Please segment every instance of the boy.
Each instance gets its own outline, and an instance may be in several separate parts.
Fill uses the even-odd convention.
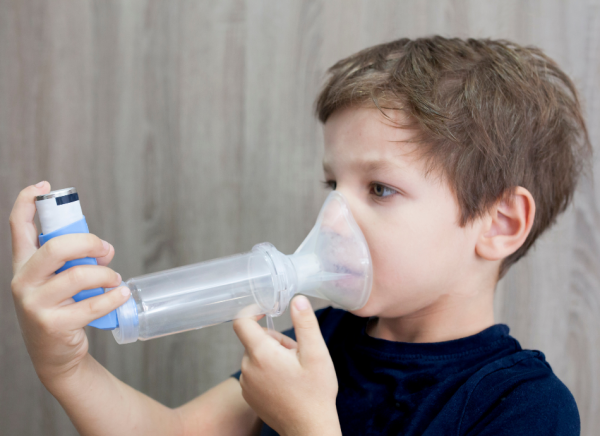
[[[65,235],[37,248],[33,197],[51,190],[46,182],[22,190],[11,214],[14,261],[13,295],[28,351],[41,381],[60,402],[82,435],[155,434],[233,434],[332,435],[347,434],[464,435],[579,434],[579,416],[573,396],[553,373],[540,351],[522,350],[505,325],[493,323],[493,297],[496,283],[570,203],[581,167],[591,150],[576,93],[570,79],[542,52],[504,41],[447,39],[436,37],[414,40],[403,39],[364,50],[332,66],[330,78],[317,101],[317,115],[324,124],[326,185],[343,192],[370,248],[375,272],[372,293],[365,307],[352,313],[330,308],[313,313],[305,297],[294,297],[290,309],[295,331],[268,333],[257,324],[257,318],[237,319],[233,327],[246,349],[240,372],[194,400],[174,410],[161,405],[117,380],[89,355],[83,325],[121,305],[129,296],[120,288],[74,305],[70,297],[82,289],[117,286],[121,278],[106,266],[115,254],[112,246],[92,235]],[[80,266],[53,276],[64,261],[85,256],[98,257],[99,266]]]

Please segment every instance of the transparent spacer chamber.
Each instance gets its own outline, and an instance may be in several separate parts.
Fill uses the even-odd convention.
[[[269,243],[258,244],[249,252],[132,278],[125,283],[131,290],[130,300],[116,311],[120,327],[112,331],[118,343],[128,343],[206,327],[240,318],[262,314],[278,316],[285,310],[294,294],[302,293],[331,301],[348,310],[356,310],[364,306],[370,294],[372,279],[372,268],[369,250],[363,235],[353,218],[344,197],[334,190],[326,199],[315,225],[305,240],[293,255],[284,255]]]

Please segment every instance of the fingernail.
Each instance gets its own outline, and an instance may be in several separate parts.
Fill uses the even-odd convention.
[[[39,188],[43,186],[45,182],[46,181],[42,181],[38,183],[35,185],[35,186]]]
[[[310,304],[307,298],[303,296],[299,296],[295,298],[294,299],[294,304],[296,308],[300,311],[307,310],[310,306]]]
[[[106,241],[102,240],[103,247],[104,247],[106,251],[109,251],[110,247],[110,244]]]
[[[117,273],[119,285],[122,281],[122,278],[120,274],[118,273]]]
[[[130,294],[130,289],[128,287],[124,286],[122,287],[121,288],[121,292],[123,296],[129,296]]]

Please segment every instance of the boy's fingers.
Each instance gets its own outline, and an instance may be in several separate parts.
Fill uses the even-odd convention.
[[[128,300],[131,291],[125,286],[120,286],[104,294],[86,299],[73,304],[66,305],[58,309],[60,317],[58,322],[60,329],[71,329],[80,328],[118,308]]]
[[[291,338],[281,333],[276,331],[272,331],[265,328],[263,330],[269,335],[279,342],[282,346],[288,349],[297,349],[298,345],[296,341],[295,341]]]
[[[34,220],[36,211],[35,202],[35,197],[50,192],[50,184],[47,182],[40,182],[42,186],[32,185],[27,187],[20,192],[14,204],[9,220],[12,238],[13,270],[15,272],[36,252],[38,245],[38,235]]]
[[[24,266],[22,271],[24,275],[32,280],[44,280],[64,265],[66,261],[80,258],[91,257],[95,258],[107,256],[110,250],[110,245],[93,234],[77,233],[59,236],[48,241],[38,250],[32,255],[29,261]]]
[[[263,329],[253,317],[247,318],[239,318],[233,321],[233,329],[247,351],[251,353],[257,345],[263,341],[266,335]]]
[[[36,297],[36,301],[41,305],[47,307],[56,305],[73,296],[80,291],[89,289],[104,288],[108,288],[120,285],[122,280],[120,274],[107,267],[92,265],[80,265],[66,270],[51,278],[46,286],[41,289]]]
[[[300,364],[311,364],[315,362],[319,362],[325,353],[329,356],[329,352],[322,335],[318,321],[308,299],[304,296],[300,295],[293,299],[290,309],[298,346]]]
[[[115,254],[115,251],[113,246],[109,242],[110,248],[109,246],[109,251],[107,255],[99,257],[96,258],[98,265],[105,266],[109,265],[113,258]]]

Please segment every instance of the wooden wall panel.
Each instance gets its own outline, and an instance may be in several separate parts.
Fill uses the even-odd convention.
[[[292,253],[310,229],[326,193],[320,189],[322,145],[320,128],[312,115],[312,105],[328,65],[366,46],[406,36],[440,35],[505,38],[542,47],[573,77],[583,96],[594,146],[600,142],[600,2],[596,0],[468,0],[333,0],[280,2],[276,0],[150,1],[0,0],[0,223],[0,331],[0,433],[14,435],[76,435],[64,411],[36,378],[21,338],[10,294],[10,238],[7,218],[18,191],[44,178],[57,187],[77,186],[91,230],[116,245],[113,267],[126,277],[249,250],[257,242],[270,241],[285,253]],[[561,379],[568,385],[579,403],[584,435],[592,435],[600,426],[600,198],[598,178],[583,180],[572,207],[500,284],[497,293],[497,321],[506,322],[525,347],[541,349]],[[121,347],[107,333],[89,329],[91,353],[119,378],[169,406],[178,406],[214,386],[238,368],[243,351],[229,324]],[[275,322],[279,331],[292,325],[287,314]],[[598,170],[598,157],[590,164]]]

